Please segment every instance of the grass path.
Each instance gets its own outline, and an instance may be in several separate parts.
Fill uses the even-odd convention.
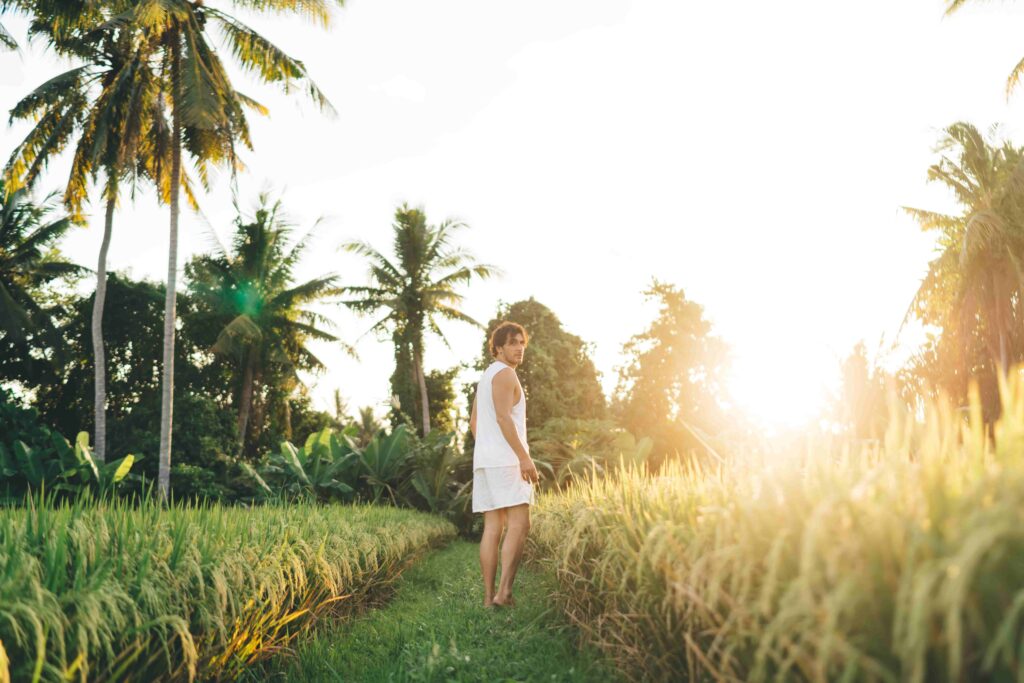
[[[260,680],[273,681],[614,681],[619,679],[594,650],[577,651],[573,630],[546,598],[553,586],[551,577],[524,564],[516,578],[516,607],[502,610],[484,610],[476,544],[458,540],[442,550],[435,551],[407,571],[400,581],[393,599],[385,606],[342,624],[321,627],[318,633],[296,643],[295,657],[280,657],[257,675]]]

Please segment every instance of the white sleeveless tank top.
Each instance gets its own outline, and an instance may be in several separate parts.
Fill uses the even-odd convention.
[[[492,382],[496,374],[510,366],[496,360],[485,370],[477,387],[477,426],[473,457],[473,468],[519,466],[519,458],[502,433],[497,421],[492,392]],[[512,407],[511,414],[518,435],[525,447],[527,443],[526,430],[526,409],[525,392],[521,391],[520,400]]]

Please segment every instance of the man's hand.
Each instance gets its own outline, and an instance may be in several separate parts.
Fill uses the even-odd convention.
[[[539,473],[532,459],[528,455],[526,458],[520,460],[520,468],[523,479],[531,483],[539,483]]]

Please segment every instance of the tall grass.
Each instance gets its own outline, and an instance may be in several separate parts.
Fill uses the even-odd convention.
[[[412,511],[381,507],[300,505],[239,508],[183,504],[163,509],[155,504],[133,505],[118,501],[0,509],[0,681],[186,680],[234,677],[241,669],[284,648],[300,629],[319,616],[353,609],[396,578],[412,557],[433,544],[454,537],[454,527],[442,520]]]
[[[750,452],[722,466],[671,465],[655,478],[631,468],[611,477],[579,483],[564,494],[543,496],[534,512],[531,553],[553,564],[559,580],[558,601],[589,639],[606,648],[628,675],[637,680],[793,681],[933,681],[1024,680],[1024,384],[1017,372],[1001,387],[1005,413],[990,433],[984,428],[976,398],[966,416],[943,403],[928,408],[922,421],[894,409],[884,443],[862,448],[821,436],[790,452]]]

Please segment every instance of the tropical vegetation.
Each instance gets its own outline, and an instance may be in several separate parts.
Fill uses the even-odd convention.
[[[441,320],[458,320],[481,328],[479,323],[459,308],[464,297],[457,288],[476,279],[492,277],[499,272],[494,266],[477,263],[471,255],[453,242],[457,233],[467,225],[451,218],[436,226],[428,224],[424,210],[403,205],[396,209],[393,227],[393,260],[366,242],[358,240],[346,242],[342,247],[369,260],[371,284],[362,286],[348,285],[343,290],[350,298],[344,301],[351,309],[365,315],[385,314],[367,331],[379,334],[389,334],[395,348],[395,371],[391,379],[393,395],[397,397],[400,411],[419,417],[420,434],[426,436],[431,430],[429,396],[424,366],[424,345],[426,332],[431,332],[448,344],[440,327]]]
[[[473,539],[481,521],[471,510],[474,441],[466,420],[480,372],[492,362],[487,334],[505,320],[521,323],[531,338],[518,374],[527,398],[528,448],[542,476],[530,544],[533,570],[560,611],[532,612],[528,622],[487,614],[487,628],[511,623],[535,640],[539,628],[572,628],[618,663],[623,677],[648,680],[1018,680],[1024,629],[1020,533],[1024,462],[1024,150],[1000,132],[960,120],[943,129],[926,179],[951,194],[954,208],[904,207],[938,246],[903,321],[923,328],[926,340],[898,367],[860,342],[839,365],[840,389],[818,424],[774,441],[755,431],[725,390],[731,352],[703,307],[676,283],[655,279],[636,297],[657,307],[648,325],[626,337],[611,388],[595,366],[595,347],[536,297],[498,303],[486,325],[468,313],[471,287],[502,272],[465,249],[467,224],[452,218],[433,224],[424,206],[397,205],[391,218],[389,250],[360,237],[329,245],[358,258],[358,273],[306,271],[316,232],[297,232],[282,198],[259,194],[253,211],[239,209],[238,180],[253,144],[249,116],[269,111],[239,89],[241,73],[334,112],[304,64],[241,19],[298,15],[326,28],[337,1],[0,0],[0,19],[27,20],[26,38],[62,62],[62,70],[24,95],[7,114],[26,133],[10,150],[0,178],[0,681],[228,679],[344,670],[429,680],[474,680],[520,661],[438,628],[435,611],[414,626],[431,640],[388,649],[388,668],[368,667],[312,639],[293,667],[279,658],[303,633],[334,632],[332,620],[380,603],[407,564],[458,534]],[[144,196],[168,207],[167,279],[154,283],[109,267],[118,210]],[[327,410],[313,398],[334,349],[350,353],[366,334],[390,346],[394,362],[382,404],[349,407],[340,386]],[[237,215],[208,249],[178,263],[181,198],[198,211],[217,169],[231,177]],[[94,273],[64,252],[65,238],[94,211],[103,215]],[[465,323],[479,335],[480,355],[453,367],[441,367],[430,343],[449,344],[451,322]],[[424,581],[453,604],[472,590],[471,573],[423,569]],[[568,655],[547,673],[570,680],[612,675]],[[374,321],[363,334],[336,322],[344,309]],[[410,624],[382,615],[381,627],[395,638],[409,638]],[[454,624],[477,624],[465,601],[446,612]],[[19,50],[19,39],[0,22],[0,50]],[[459,543],[441,559],[465,564],[469,545]],[[440,597],[409,601],[412,610],[437,610]],[[1007,79],[1009,93],[1024,74],[1023,60]],[[51,194],[51,168],[69,167]],[[970,3],[945,0],[948,14]],[[358,627],[342,636],[363,643]]]

